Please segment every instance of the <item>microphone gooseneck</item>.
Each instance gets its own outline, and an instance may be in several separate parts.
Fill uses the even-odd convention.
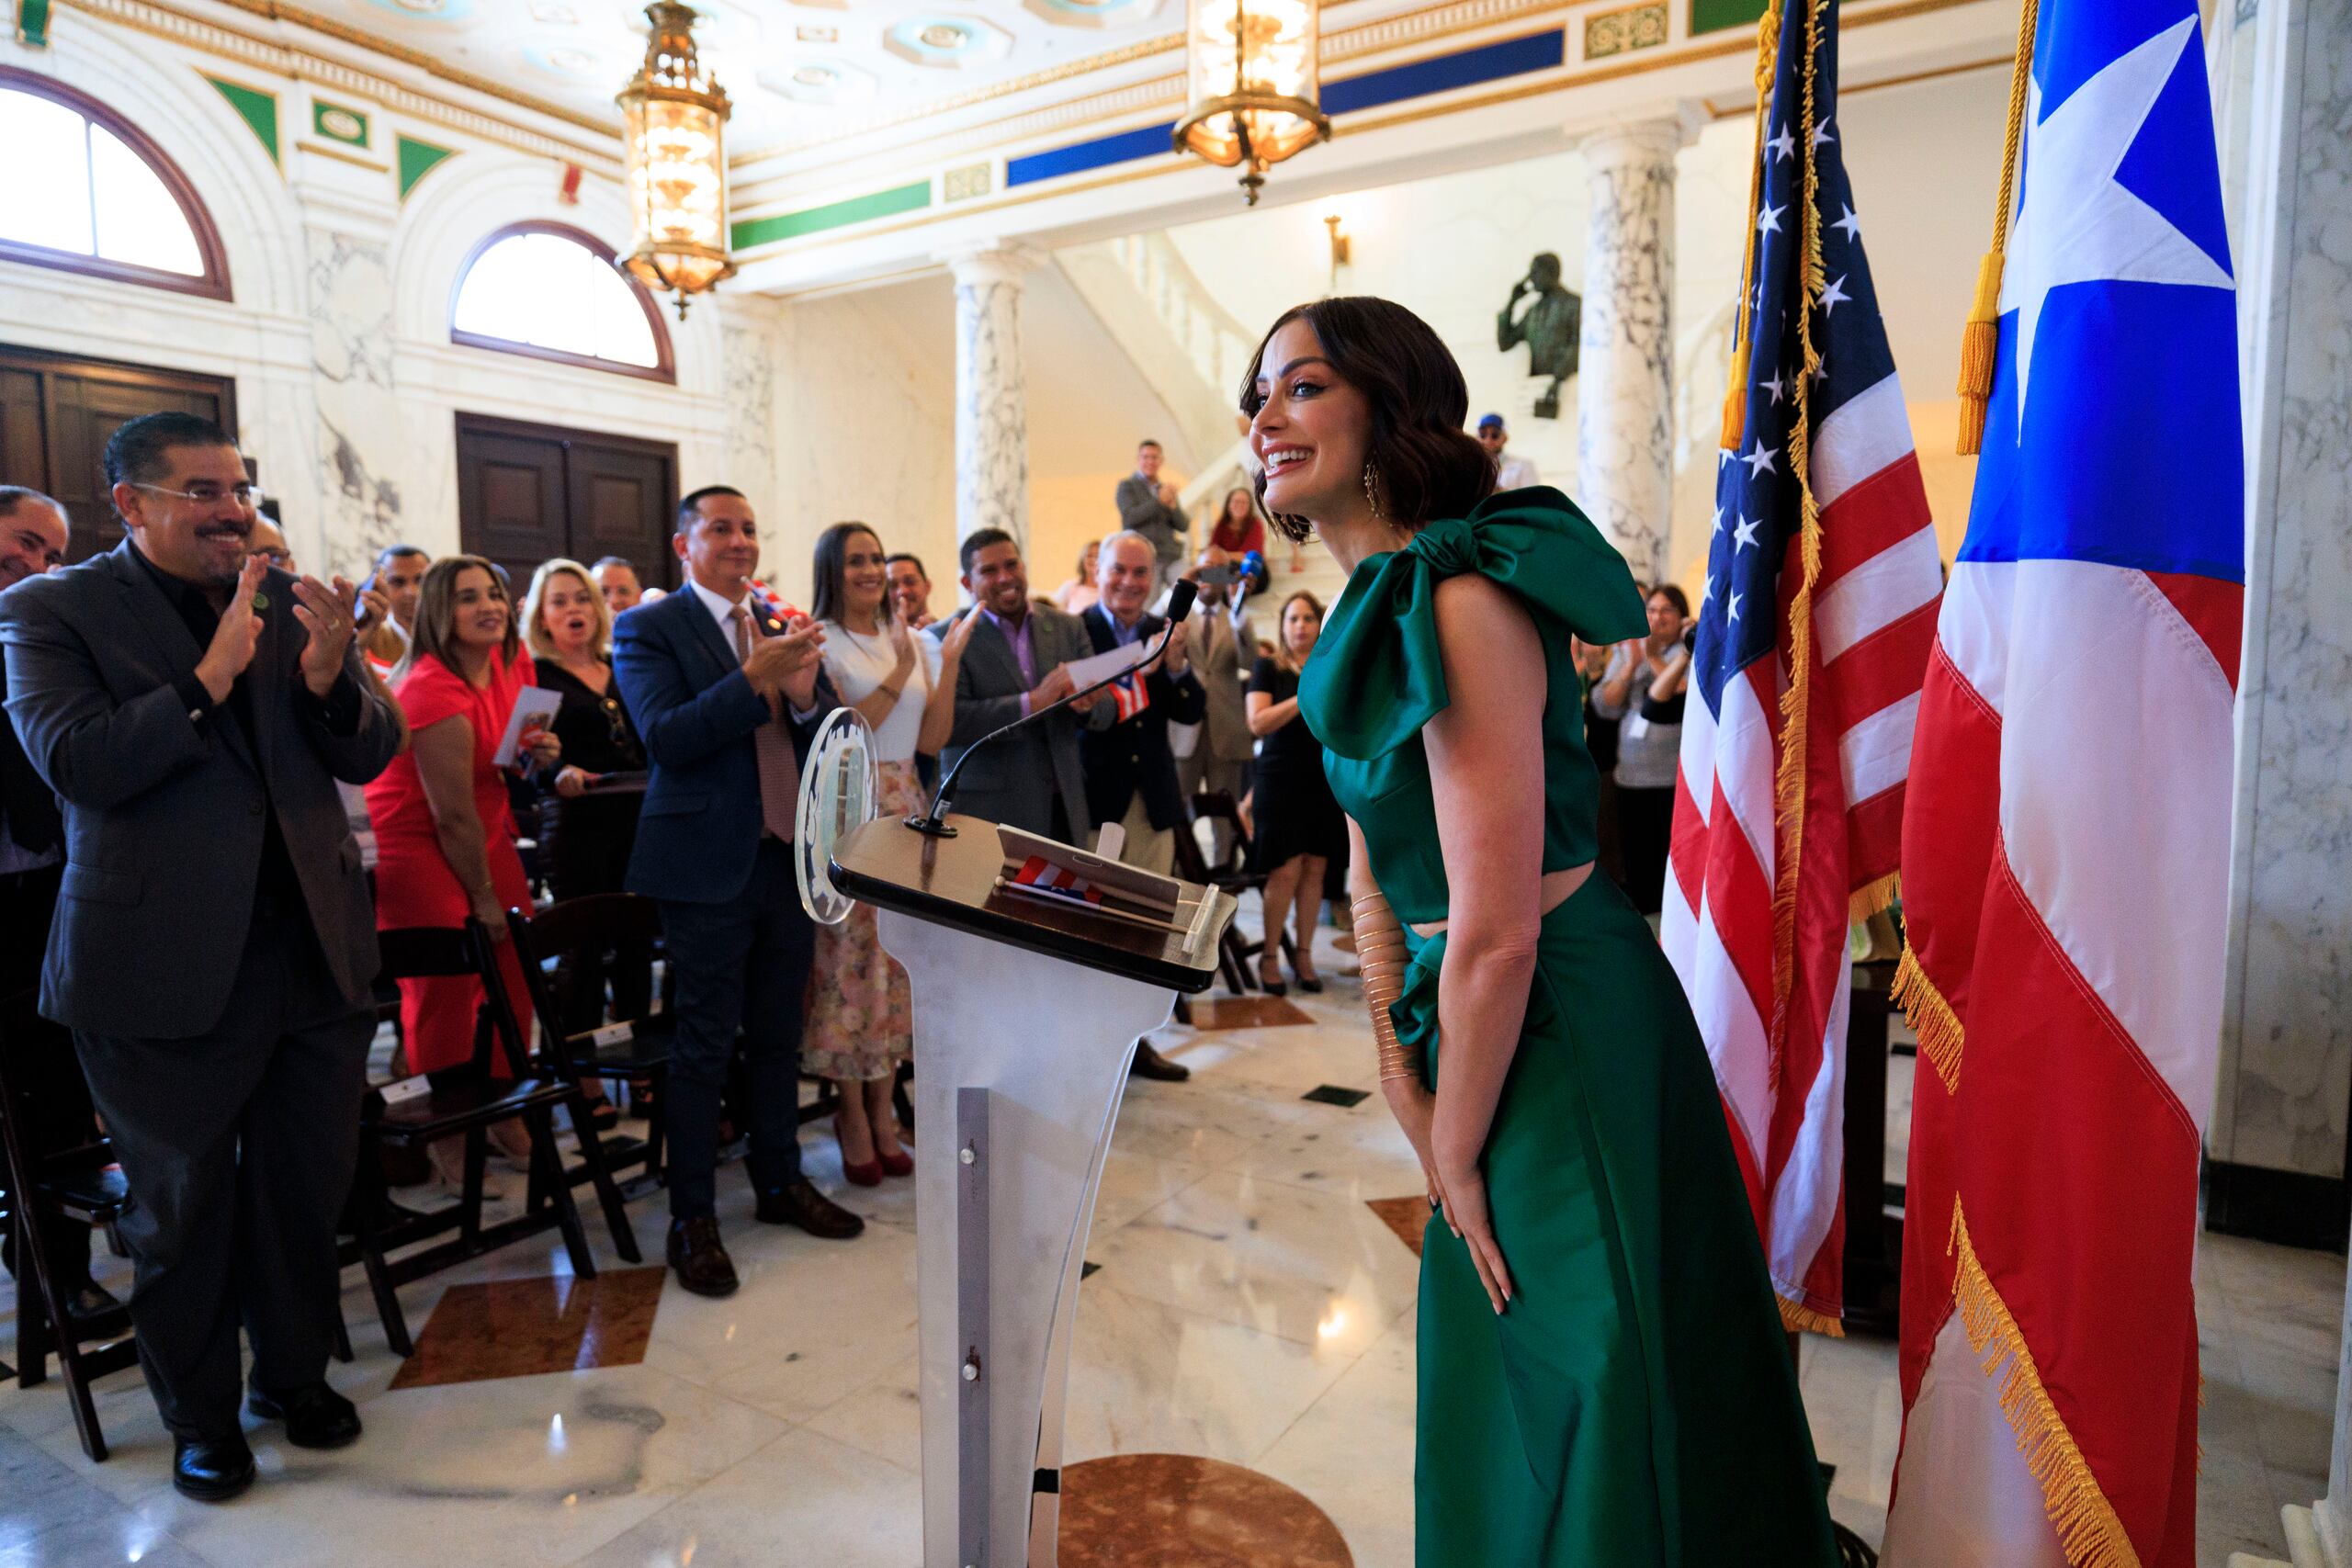
[[[1166,623],[1152,651],[1134,665],[1116,671],[1085,688],[1073,691],[1055,702],[989,732],[971,744],[942,778],[933,804],[925,811],[904,818],[905,827],[935,837],[954,837],[957,829],[941,820],[961,773],[973,756],[999,738],[1041,719],[1073,702],[1099,691],[1161,657],[1175,630],[1189,615],[1197,596],[1197,585],[1189,580],[1181,580],[1170,589]]]

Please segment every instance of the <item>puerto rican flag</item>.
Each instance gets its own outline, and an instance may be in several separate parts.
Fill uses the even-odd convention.
[[[1131,671],[1114,679],[1106,689],[1113,702],[1116,722],[1123,722],[1135,717],[1149,707],[1149,698],[1146,676],[1137,671]]]
[[[1040,892],[1053,894],[1087,904],[1100,904],[1104,897],[1101,891],[1069,868],[1056,865],[1037,855],[1026,859],[1013,879],[1018,885]]]
[[[1922,1036],[1907,1181],[1901,1375],[1906,1416],[1884,1561],[1897,1568],[2190,1568],[2194,1562],[2199,1351],[2192,1288],[2200,1145],[2213,1092],[2222,994],[2245,511],[2233,291],[2196,0],[2041,0],[2020,182],[2001,285],[1998,353],[1967,536],[1946,597],[1922,707],[1903,868],[1908,942],[1899,990]]]
[[[1886,343],[1838,138],[1835,5],[1812,18],[1816,56],[1807,104],[1808,6],[1787,0],[1762,158],[1742,441],[1720,452],[1717,503],[1683,727],[1661,939],[1689,997],[1710,1054],[1785,1324],[1836,1334],[1843,1314],[1843,1096],[1850,973],[1849,915],[1882,908],[1893,895],[1914,725],[1942,574],[1901,387]]]

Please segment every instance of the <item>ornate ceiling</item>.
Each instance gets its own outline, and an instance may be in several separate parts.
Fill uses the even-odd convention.
[[[703,55],[734,102],[729,151],[736,157],[822,132],[831,125],[1046,70],[1182,29],[1183,0],[694,0]],[[517,92],[620,127],[613,98],[642,58],[647,28],[641,6],[624,0],[307,0],[315,14]]]

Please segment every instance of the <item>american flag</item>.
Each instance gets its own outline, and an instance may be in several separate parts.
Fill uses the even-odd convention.
[[[2193,1293],[2202,1134],[2211,1107],[2223,1005],[2233,788],[2233,720],[2241,638],[2245,514],[2233,284],[2197,0],[2041,0],[2021,106],[2024,158],[1999,280],[1997,341],[1968,527],[1942,611],[1918,725],[1919,773],[1902,846],[1907,945],[1898,990],[1920,1033],[1906,1194],[1901,1374],[1905,1419],[1884,1560],[1902,1568],[2189,1568],[2197,1560],[2199,1334]]]
[[[1662,936],[1707,1043],[1785,1324],[1836,1334],[1842,1323],[1843,1093],[1849,984],[1849,920],[1892,897],[1913,728],[1940,586],[1939,561],[1904,400],[1880,317],[1838,140],[1835,3],[1787,0],[1778,21],[1777,71],[1757,151],[1762,171],[1751,243],[1748,348],[1738,443],[1720,451],[1717,500],[1683,727]]]

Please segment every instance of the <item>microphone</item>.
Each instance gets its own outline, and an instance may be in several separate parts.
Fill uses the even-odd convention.
[[[1130,668],[1119,671],[1083,689],[1074,691],[1057,701],[984,735],[969,746],[943,777],[933,802],[927,810],[904,818],[905,827],[933,837],[955,837],[957,829],[941,820],[962,770],[978,752],[999,738],[1035,722],[1082,697],[1100,691],[1136,670],[1162,657],[1176,627],[1188,619],[1197,597],[1197,584],[1189,580],[1178,580],[1170,592],[1165,626],[1151,653]]]

